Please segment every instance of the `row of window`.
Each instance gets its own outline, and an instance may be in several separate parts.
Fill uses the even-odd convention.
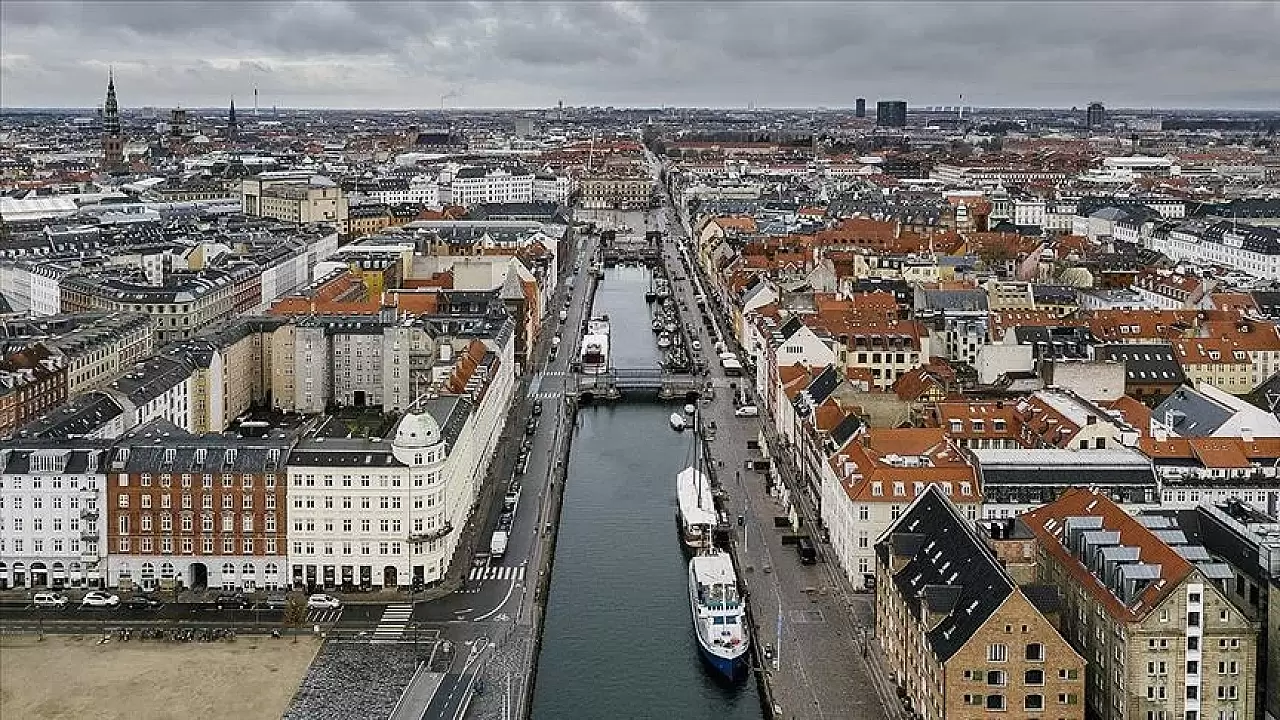
[[[251,489],[257,486],[253,475],[246,474],[241,476],[241,489]],[[220,480],[220,485],[224,488],[232,488],[235,484],[234,474],[222,474]],[[178,476],[182,488],[191,488],[194,481],[194,475],[185,473]],[[160,487],[167,488],[172,486],[173,474],[160,474],[157,479]],[[272,474],[263,475],[263,486],[267,488],[276,488],[276,475]],[[205,489],[211,489],[213,485],[213,474],[202,474],[201,479],[201,486]],[[149,474],[141,474],[139,478],[139,486],[144,487],[151,487],[153,482],[153,476]],[[129,484],[129,476],[123,474],[118,477],[118,486],[126,488]]]
[[[1007,698],[1002,694],[965,694],[962,699],[965,705],[983,707],[987,710],[998,711],[1008,710]],[[1023,697],[1022,707],[1026,710],[1045,710],[1045,697],[1041,694],[1028,694]],[[1073,705],[1078,704],[1079,700],[1077,693],[1058,693],[1058,705]]]
[[[199,494],[201,509],[208,510],[213,509],[215,497],[211,494]],[[235,509],[235,502],[236,496],[231,494],[222,494],[220,503],[222,509]],[[193,509],[193,497],[191,493],[182,493],[180,497],[181,509],[188,510]],[[160,507],[165,510],[173,507],[173,494],[160,494]],[[150,509],[153,505],[153,496],[149,494],[139,495],[139,501],[141,509]],[[240,495],[240,509],[253,509],[253,495]],[[128,509],[130,505],[130,495],[121,494],[117,496],[117,508]],[[269,494],[264,497],[264,508],[273,511],[276,507],[276,495]]]
[[[335,509],[335,496],[321,496],[317,505],[317,496],[294,496],[292,506],[296,509],[313,509],[320,507],[327,509]],[[354,498],[350,496],[342,496],[336,499],[342,509],[353,509],[358,499],[359,509],[366,510],[373,509],[373,498],[367,497]],[[440,499],[440,494],[436,493],[420,497],[413,497],[413,509],[419,509],[435,507]],[[378,496],[377,501],[378,509],[402,509],[402,497],[394,496]]]
[[[294,541],[293,546],[293,555],[317,555],[317,547],[315,541]],[[390,555],[397,556],[402,554],[402,543],[385,541],[377,543],[379,555]],[[320,554],[330,556],[335,555],[335,544],[331,542],[325,542],[320,545]],[[341,555],[354,555],[355,543],[345,541],[340,544]],[[359,547],[359,555],[372,555],[373,544],[369,542],[360,542]]]
[[[68,489],[79,489],[96,491],[98,487],[97,479],[93,477],[81,478],[74,476],[65,478],[60,476],[45,478],[35,476],[30,478],[29,489],[63,489],[64,481]],[[16,490],[23,490],[28,480],[23,475],[9,477],[9,489]],[[0,475],[0,489],[5,489],[5,476]]]
[[[46,547],[50,548],[49,552],[59,554],[65,552],[75,554],[81,552],[81,545],[80,540],[74,538],[66,539],[64,544],[64,539],[58,538],[49,539],[46,545],[46,539],[37,538],[30,541],[31,553],[38,554],[45,552]],[[25,538],[14,538],[11,544],[13,554],[20,554],[27,552]],[[0,536],[0,554],[8,553],[6,538]]]
[[[13,510],[24,510],[25,496],[18,495],[10,497],[10,503]],[[32,496],[31,501],[31,509],[41,511],[44,507],[44,496]],[[59,496],[49,498],[50,509],[59,510],[63,508],[63,497]],[[66,499],[68,509],[77,510],[80,506],[80,498],[75,495]],[[85,498],[85,507],[92,510],[96,508],[96,497]],[[5,508],[5,496],[0,495],[0,510]]]
[[[150,537],[140,537],[136,546],[139,553],[151,553],[157,551],[162,554],[173,554],[175,545],[173,537],[160,537],[158,544]],[[254,554],[256,546],[254,538],[244,537],[238,544],[235,537],[223,537],[221,544],[221,554],[225,555],[236,554],[238,546],[241,554]],[[179,539],[178,546],[182,554],[195,554],[195,538],[185,537]],[[118,537],[116,544],[118,553],[131,553],[135,546],[130,537]],[[215,554],[215,540],[211,537],[201,538],[200,553],[207,555]],[[263,552],[268,555],[277,553],[277,539],[269,537],[264,540]]]
[[[232,532],[236,531],[235,513],[226,512],[221,515],[220,532]],[[181,513],[179,521],[182,532],[192,532],[194,524],[194,513]],[[244,512],[241,516],[240,531],[245,533],[254,531],[254,514]],[[207,533],[214,532],[214,515],[210,511],[202,514],[201,531]],[[118,516],[117,521],[117,530],[120,535],[129,535],[131,526],[129,516]],[[171,531],[174,525],[172,513],[162,513],[159,517],[160,531]],[[140,532],[149,532],[153,531],[153,515],[144,514],[139,517]],[[275,514],[264,515],[264,531],[274,533],[277,524]]]

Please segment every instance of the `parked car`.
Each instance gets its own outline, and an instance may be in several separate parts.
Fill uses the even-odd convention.
[[[515,512],[518,505],[521,492],[521,488],[519,484],[512,484],[509,488],[504,497],[504,510]]]
[[[55,608],[60,609],[66,606],[68,602],[68,598],[60,593],[48,592],[41,592],[34,595],[32,602],[34,606],[44,608]]]
[[[308,597],[306,606],[310,609],[337,609],[341,607],[341,601],[334,597],[326,594],[315,594]]]
[[[227,609],[246,609],[251,606],[251,602],[244,596],[237,593],[221,593],[215,599],[214,603],[218,610]]]
[[[695,339],[691,342],[690,346],[693,351],[700,351],[702,346],[700,341]]]
[[[531,416],[526,423],[525,430],[526,434],[530,435],[534,433],[536,429],[537,425],[537,419]]]
[[[807,537],[800,537],[797,542],[797,551],[802,564],[811,565],[817,562],[816,548],[812,540]]]
[[[543,410],[543,403],[541,399],[536,399],[533,404],[532,409],[532,415],[537,416],[541,414]]]
[[[758,417],[758,407],[754,405],[745,405],[735,410],[735,417]]]
[[[133,596],[127,599],[123,603],[123,607],[133,610],[150,610],[157,609],[163,605],[163,602],[156,598],[148,595],[143,594]]]
[[[113,608],[119,605],[120,601],[119,596],[101,591],[91,591],[82,598],[81,607],[108,607]]]
[[[268,595],[263,602],[263,606],[268,609],[285,609],[288,605],[288,596],[282,593]]]

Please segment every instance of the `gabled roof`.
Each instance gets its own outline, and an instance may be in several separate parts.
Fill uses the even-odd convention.
[[[1152,531],[1111,501],[1105,494],[1082,488],[1068,489],[1054,502],[1021,515],[1022,520],[1035,535],[1040,547],[1058,562],[1061,567],[1114,618],[1122,622],[1137,622],[1151,612],[1193,572],[1192,565]],[[1112,588],[1117,587],[1114,580],[1110,585],[1085,563],[1100,563],[1101,551],[1118,546],[1136,548],[1136,561],[1149,569],[1150,578],[1133,574],[1134,592],[1123,601]],[[1087,532],[1111,533],[1108,547],[1095,547],[1089,557],[1082,535]],[[1112,578],[1120,577],[1120,567],[1114,562],[1102,564],[1104,576],[1109,572]]]
[[[964,519],[954,506],[936,486],[929,486],[908,508],[876,544],[877,559],[882,566],[891,568],[895,557],[906,562],[892,577],[892,582],[914,617],[921,617],[923,603],[926,616],[935,614],[942,617],[926,634],[930,647],[940,662],[945,662],[963,647],[1015,590],[1015,584],[983,541],[977,537],[971,522]]]

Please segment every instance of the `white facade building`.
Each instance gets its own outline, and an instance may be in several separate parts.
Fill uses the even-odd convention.
[[[452,361],[434,384],[440,393],[430,393],[405,414],[389,437],[325,437],[323,430],[295,447],[288,460],[288,561],[292,582],[296,587],[401,586],[436,583],[446,575],[461,533],[469,519],[488,471],[516,386],[513,335],[508,326],[494,337],[473,341],[461,351],[441,353]],[[433,384],[425,381],[421,386],[424,391]]]
[[[484,203],[527,203],[534,201],[534,173],[526,171],[512,171],[500,168],[486,171],[482,168],[469,167],[460,169],[454,174],[451,185],[451,203],[466,206]]]
[[[106,502],[105,446],[35,443],[14,443],[0,451],[0,588],[79,587],[101,586],[105,572],[105,532],[99,531]]]

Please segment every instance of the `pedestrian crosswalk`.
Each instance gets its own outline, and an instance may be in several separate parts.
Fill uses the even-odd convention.
[[[541,373],[544,377],[566,377],[571,375],[571,373],[567,371],[557,370],[548,371]]]
[[[528,397],[535,399],[552,399],[560,397],[563,394],[559,391],[540,391],[536,392],[530,392]]]
[[[342,608],[328,608],[324,609],[318,608],[308,609],[307,620],[308,624],[327,624],[336,622],[342,616]]]
[[[381,618],[372,635],[372,643],[391,643],[398,642],[402,637],[413,612],[413,606],[409,604],[393,604],[386,607]]]
[[[518,581],[524,578],[525,567],[523,565],[519,566],[495,566],[486,565],[473,567],[468,577],[469,580],[514,580]]]

